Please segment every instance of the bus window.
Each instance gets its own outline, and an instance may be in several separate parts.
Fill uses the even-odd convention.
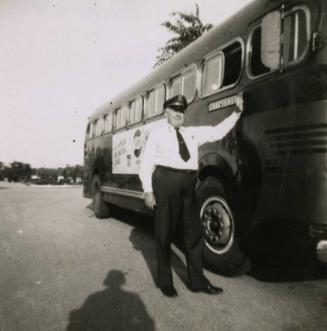
[[[121,108],[121,128],[125,127],[126,126],[129,115],[129,108],[127,104],[125,105]]]
[[[114,121],[115,123],[114,127],[115,125],[115,129],[119,129],[120,125],[120,124],[121,108],[117,108],[115,111],[115,116]]]
[[[113,125],[112,117],[113,117],[111,112],[105,116],[105,133],[111,132],[112,130],[112,123]]]
[[[170,84],[169,95],[171,97],[182,93],[182,79],[181,75],[180,75],[173,78],[172,79]]]
[[[136,100],[135,105],[135,123],[137,123],[141,121],[142,120],[143,110],[144,100],[143,96],[139,96]]]
[[[153,117],[155,114],[155,92],[156,91],[152,90],[148,92],[146,107],[146,112],[147,118]]]
[[[95,127],[96,121],[92,122],[91,121],[90,126],[89,137],[90,139],[94,137],[95,135]]]
[[[91,121],[89,124],[88,122],[86,137],[89,139],[91,139],[93,134],[93,124]]]
[[[122,107],[117,109],[115,113],[115,129],[120,129],[126,126],[128,113],[128,106],[126,105]]]
[[[309,21],[309,13],[305,6],[295,7],[288,11],[282,21],[282,38],[280,38],[280,46],[282,42],[282,52],[277,59],[278,62],[274,70],[279,69],[282,63],[284,67],[291,65],[299,61],[305,53],[310,38]],[[263,75],[272,71],[272,70],[263,64],[262,59],[262,54],[265,50],[265,45],[262,45],[262,24],[253,29],[249,42],[250,50],[249,67],[248,69],[251,76],[255,77]]]
[[[225,59],[223,79],[222,86],[223,87],[229,86],[235,84],[238,80],[240,76],[242,67],[242,47],[241,42],[237,41],[228,46],[222,50],[224,54]]]
[[[182,74],[182,88],[183,94],[186,98],[188,103],[189,103],[194,99],[196,91],[196,77],[197,79],[196,72],[197,74],[196,69],[197,68],[193,67],[192,68],[185,70]]]
[[[250,68],[250,74],[253,76],[260,76],[269,72],[270,72],[270,69],[263,64],[261,58],[261,34],[262,30],[260,25],[253,30],[250,40],[251,49],[250,62],[249,64]]]
[[[166,88],[165,84],[161,84],[156,90],[155,107],[155,114],[158,114],[162,113],[163,109],[163,105],[165,101],[166,93]]]
[[[97,137],[102,135],[104,126],[104,122],[103,118],[101,118],[97,120],[95,126],[95,136]]]
[[[309,40],[308,25],[306,13],[303,9],[295,8],[286,14],[283,24],[284,41],[283,46],[283,57],[284,65],[287,65],[298,60],[304,53]]]
[[[134,100],[130,102],[129,118],[129,124],[134,124],[135,122],[135,116],[136,104],[135,100]]]
[[[222,84],[222,73],[224,57],[222,51],[216,54],[205,59],[202,66],[201,92],[204,97],[212,94],[218,91]]]

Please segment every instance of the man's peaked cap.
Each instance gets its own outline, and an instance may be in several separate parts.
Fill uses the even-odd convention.
[[[165,101],[164,105],[164,109],[170,108],[176,111],[184,112],[187,108],[188,105],[187,102],[186,98],[182,95],[177,95]]]

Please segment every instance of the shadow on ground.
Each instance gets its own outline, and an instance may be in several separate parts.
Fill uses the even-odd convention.
[[[316,253],[316,240],[306,234],[310,232],[306,226],[300,227],[295,223],[285,222],[281,224],[268,223],[257,227],[243,249],[251,257],[252,265],[252,269],[250,275],[259,280],[270,282],[285,282],[306,281],[322,279],[326,279],[326,265],[318,261]]]
[[[127,330],[155,330],[155,323],[148,314],[145,306],[139,296],[135,293],[124,290],[122,287],[125,282],[125,277],[122,271],[118,270],[110,270],[104,282],[105,290],[97,292],[89,296],[80,308],[71,312],[69,316],[69,324],[66,331],[82,331]]]
[[[237,256],[231,256],[230,262],[223,258],[220,265],[213,267],[204,262],[206,269],[226,277],[231,277],[240,276],[246,273],[250,276],[258,280],[268,282],[290,282],[316,280],[327,278],[326,266],[313,259],[307,257],[304,253],[313,249],[302,243],[295,246],[296,251],[292,250],[288,251],[285,247],[274,240],[273,242],[262,240],[254,245],[246,243],[242,245],[242,251],[245,252],[243,265],[234,265],[232,261],[240,261],[238,250],[230,253]],[[129,239],[132,243],[134,248],[141,253],[146,263],[154,281],[156,284],[156,263],[153,221],[151,217],[114,207],[113,212],[113,217],[123,222],[130,224],[133,228]],[[187,287],[187,275],[185,265],[178,255],[172,251],[172,266],[180,279]],[[183,244],[178,236],[174,242],[176,247],[183,253]],[[300,246],[303,251],[298,251]]]
[[[309,281],[323,279],[327,279],[326,266],[312,259],[308,259],[305,255],[303,258],[294,258],[291,253],[277,247],[273,252],[265,247],[260,247],[256,246],[256,248],[248,253],[251,259],[252,267],[249,275],[255,278],[255,279],[267,282],[288,282]]]

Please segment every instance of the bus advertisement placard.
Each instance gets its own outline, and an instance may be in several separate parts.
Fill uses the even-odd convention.
[[[164,119],[154,122],[114,134],[113,136],[112,155],[112,174],[138,174],[140,166],[141,158],[145,143],[150,132],[152,130],[159,125],[164,121]]]

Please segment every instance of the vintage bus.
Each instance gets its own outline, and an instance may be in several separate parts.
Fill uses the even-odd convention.
[[[164,120],[163,103],[167,98],[179,94],[185,95],[189,104],[185,117],[185,126],[214,125],[230,114],[236,108],[236,98],[241,96],[244,101],[244,112],[236,127],[220,142],[204,144],[199,151],[199,167],[196,191],[199,208],[199,220],[202,224],[205,236],[205,258],[213,264],[223,258],[228,259],[236,244],[265,228],[270,229],[268,235],[275,234],[293,245],[295,255],[301,258],[304,252],[322,263],[327,262],[327,85],[327,13],[325,0],[259,0],[253,2],[194,42],[143,79],[102,106],[91,115],[87,127],[84,149],[85,171],[84,196],[92,198],[95,215],[99,217],[109,217],[111,204],[143,213],[150,213],[145,209],[142,189],[138,174],[143,147],[149,132]],[[274,240],[267,240],[268,244],[274,245]]]

